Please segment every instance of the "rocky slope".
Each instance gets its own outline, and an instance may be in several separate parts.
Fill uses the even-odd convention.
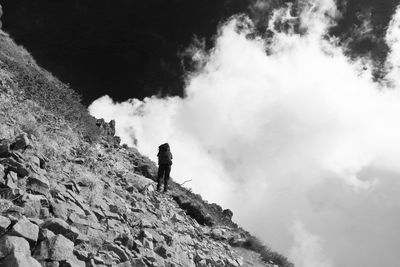
[[[183,266],[291,266],[284,257],[264,248],[249,234],[231,221],[232,212],[215,204],[210,204],[178,184],[172,183],[170,192],[166,194],[155,192],[155,181],[156,165],[133,148],[120,144],[120,139],[115,136],[115,124],[98,120],[94,129],[90,128],[84,133],[72,120],[56,114],[52,108],[60,112],[60,106],[52,107],[48,102],[45,108],[27,93],[32,86],[37,89],[58,86],[56,79],[38,67],[26,51],[14,44],[7,34],[0,32],[0,266]],[[72,100],[52,89],[50,96],[46,94],[41,96],[44,100],[60,98],[62,102]],[[19,71],[29,69],[27,76],[19,76]],[[263,259],[270,262],[262,262],[259,254],[253,251],[263,252]]]

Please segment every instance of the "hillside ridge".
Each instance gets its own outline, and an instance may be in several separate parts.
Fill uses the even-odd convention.
[[[37,65],[28,52],[14,43],[7,33],[1,32],[0,39],[0,266],[210,266],[293,266],[283,256],[270,250],[247,232],[232,222],[232,211],[206,201],[186,188],[172,181],[169,194],[155,192],[156,164],[133,148],[120,144],[121,140],[115,134],[115,122],[107,122],[90,117],[72,90]]]

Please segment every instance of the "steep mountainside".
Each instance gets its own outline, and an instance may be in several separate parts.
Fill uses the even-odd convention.
[[[170,193],[164,194],[154,191],[156,165],[133,148],[121,145],[119,138],[115,136],[115,122],[107,123],[90,117],[79,101],[79,97],[67,86],[61,83],[49,73],[41,69],[24,49],[16,45],[6,33],[0,31],[0,266],[203,266],[294,266],[286,258],[266,248],[255,238],[231,221],[232,213],[229,209],[224,210],[216,204],[209,204],[200,197],[176,183],[172,183]]]

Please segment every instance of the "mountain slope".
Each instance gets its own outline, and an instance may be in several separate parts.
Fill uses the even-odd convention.
[[[133,148],[119,145],[120,139],[115,136],[115,124],[93,119],[88,115],[79,98],[70,88],[39,67],[27,52],[12,41],[6,33],[0,31],[0,235],[0,266],[292,266],[284,257],[266,248],[255,238],[231,221],[232,214],[231,210],[224,210],[216,204],[209,204],[200,197],[172,181],[170,193],[162,194],[154,191],[156,165]]]

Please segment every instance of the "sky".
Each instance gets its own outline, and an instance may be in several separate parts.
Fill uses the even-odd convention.
[[[207,50],[201,42],[195,42],[188,48],[195,68],[185,74],[184,97],[173,96],[167,97],[154,96],[118,102],[108,95],[101,96],[88,107],[93,116],[116,120],[117,132],[125,143],[136,146],[144,154],[155,160],[158,145],[169,141],[174,157],[172,175],[177,182],[192,179],[187,185],[210,201],[218,203],[234,211],[234,220],[246,229],[260,237],[269,246],[285,255],[299,267],[355,267],[397,266],[400,241],[400,215],[400,169],[398,162],[400,155],[400,126],[398,120],[400,113],[400,9],[394,9],[378,43],[387,49],[387,54],[377,63],[372,53],[349,53],[349,45],[331,34],[343,15],[334,0],[301,0],[293,6],[274,7],[265,23],[266,31],[260,31],[257,22],[245,15],[232,16],[219,26],[212,48]],[[354,38],[373,32],[373,23],[367,19]],[[267,7],[269,2],[255,1],[255,8]],[[381,71],[377,80],[377,64]]]
[[[206,48],[212,48],[219,25],[235,14],[247,14],[256,24],[256,30],[266,37],[271,33],[265,31],[272,10],[294,0],[170,0],[135,1],[131,0],[72,0],[68,1],[40,0],[0,0],[4,13],[2,19],[3,27],[16,41],[30,51],[39,64],[76,90],[81,94],[85,105],[106,94],[118,101],[125,101],[131,98],[143,99],[152,95],[169,96],[184,96],[185,73],[193,70],[192,62],[186,50],[195,39],[204,41]],[[376,76],[380,76],[379,65],[385,58],[388,51],[382,37],[399,0],[338,0],[342,16],[337,18],[337,26],[330,28],[331,34],[335,36],[349,49],[348,53],[353,57],[371,56],[378,65]]]

